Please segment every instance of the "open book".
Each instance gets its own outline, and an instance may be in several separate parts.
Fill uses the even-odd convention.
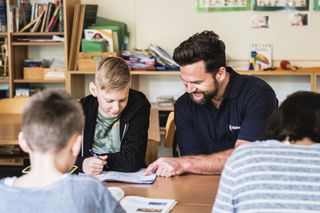
[[[95,177],[101,181],[113,181],[120,182],[133,183],[148,184],[152,184],[155,180],[157,176],[155,175],[157,174],[146,175],[148,176],[143,175],[143,173],[145,169],[140,169],[139,171],[130,173],[128,172],[123,172],[109,171],[105,171],[98,175],[93,176]]]
[[[170,212],[171,208],[172,210],[177,203],[178,202],[172,199],[166,199],[150,198],[138,196],[124,196],[124,193],[122,189],[118,187],[109,187],[108,189],[115,199],[120,202],[121,206],[125,209],[125,211],[129,213],[144,212],[150,212],[165,213]]]

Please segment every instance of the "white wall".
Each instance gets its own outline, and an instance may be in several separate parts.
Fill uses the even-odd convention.
[[[281,59],[289,59],[293,64],[301,66],[319,66],[320,50],[318,43],[318,38],[320,35],[320,12],[316,12],[312,11],[308,12],[309,16],[309,26],[305,27],[290,27],[288,23],[288,18],[289,12],[285,11],[267,12],[253,12],[249,11],[241,12],[216,12],[200,13],[196,11],[195,6],[196,0],[88,0],[82,0],[81,3],[91,3],[99,5],[98,15],[112,19],[127,22],[131,34],[129,46],[143,49],[148,47],[150,43],[154,43],[160,46],[172,54],[174,48],[191,35],[202,30],[212,30],[216,32],[226,44],[229,64],[235,67],[246,67],[249,56],[249,47],[251,43],[270,43],[273,47],[273,53],[274,65],[278,66]],[[176,97],[183,93],[183,87],[178,76],[162,77],[164,76],[151,76],[149,77],[141,77],[140,88],[147,95],[151,101],[155,101],[158,95],[169,95],[173,94]],[[264,77],[275,89],[279,99],[282,100],[289,94],[298,89],[304,89],[309,90],[309,82],[307,78],[288,77],[280,78]],[[270,16],[270,29],[251,29],[249,22],[250,15],[256,13]],[[312,0],[310,2],[310,9],[314,6]]]

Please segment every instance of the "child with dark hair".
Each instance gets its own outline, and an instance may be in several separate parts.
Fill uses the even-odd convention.
[[[312,92],[296,92],[288,97],[272,115],[267,126],[265,136],[265,141],[242,145],[233,152],[226,164],[223,171],[218,192],[212,212],[320,212],[320,100],[320,94]]]

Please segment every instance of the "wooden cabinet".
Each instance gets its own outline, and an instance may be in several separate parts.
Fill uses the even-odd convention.
[[[29,88],[33,86],[42,86],[51,88],[54,87],[65,88],[67,78],[59,80],[29,79],[25,79],[23,75],[23,64],[24,60],[29,59],[32,48],[36,48],[37,59],[41,59],[46,58],[50,60],[56,57],[64,58],[64,71],[66,76],[68,64],[68,58],[70,43],[74,5],[81,2],[78,0],[63,0],[62,9],[63,7],[63,32],[10,32],[14,31],[8,26],[12,26],[13,22],[12,15],[10,12],[15,5],[16,0],[6,0],[7,22],[7,32],[0,33],[0,37],[6,37],[8,42],[8,78],[0,78],[0,84],[8,84],[9,92],[9,97],[15,97],[15,89],[20,87],[25,88]],[[57,36],[63,39],[60,41],[52,40],[53,36]],[[44,3],[55,2],[49,0]],[[55,50],[60,50],[56,54]],[[47,53],[52,53],[48,57]]]

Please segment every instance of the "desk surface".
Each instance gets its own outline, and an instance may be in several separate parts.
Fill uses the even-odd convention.
[[[166,178],[158,177],[154,184],[149,185],[137,184],[131,184],[108,182],[106,186],[116,186],[121,188],[125,191],[125,195],[131,195],[147,197],[153,198],[174,199],[178,202],[176,206],[173,211],[174,213],[185,212],[211,212],[212,207],[216,194],[219,182],[220,176],[218,175],[184,175],[171,178]]]

